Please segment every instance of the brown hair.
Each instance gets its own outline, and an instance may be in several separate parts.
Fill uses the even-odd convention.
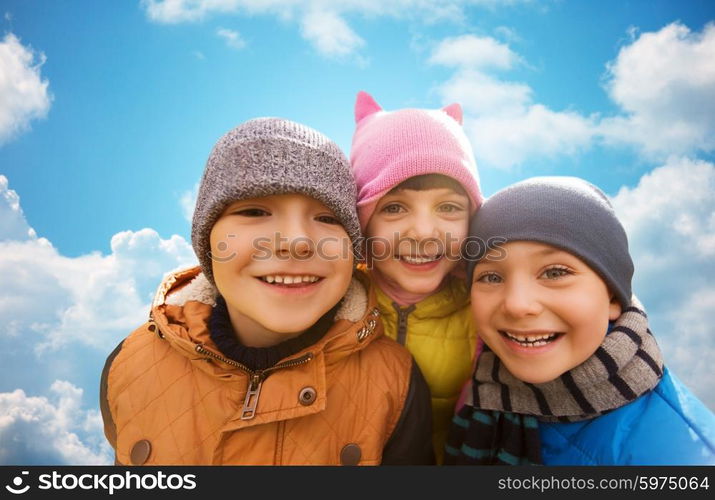
[[[432,189],[446,188],[450,189],[463,196],[468,196],[465,190],[458,181],[450,177],[440,174],[425,174],[411,177],[390,190],[389,193],[393,193],[402,190],[413,190],[420,191]]]

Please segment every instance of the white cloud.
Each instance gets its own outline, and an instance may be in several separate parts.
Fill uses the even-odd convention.
[[[635,264],[634,291],[647,308],[652,329],[664,352],[666,363],[702,400],[715,410],[715,380],[712,376],[712,367],[715,362],[715,340],[712,335],[711,318],[715,305],[715,288],[712,282],[715,269],[715,165],[704,161],[672,157],[663,165],[643,176],[635,188],[623,187],[613,199],[614,206],[628,233],[631,253]]]
[[[119,232],[111,238],[111,253],[104,255],[98,252],[76,257],[63,257],[47,239],[28,236],[30,230],[15,192],[9,189],[7,179],[0,177],[0,270],[2,285],[0,290],[0,364],[4,367],[3,380],[23,381],[21,387],[37,386],[36,379],[70,378],[81,381],[82,386],[92,387],[98,378],[97,363],[106,357],[118,342],[146,320],[153,293],[166,272],[176,268],[196,264],[191,246],[179,235],[164,240],[152,229]],[[101,418],[96,409],[80,410],[82,390],[66,381],[52,384],[52,397],[30,397],[22,390],[0,394],[0,464],[64,463],[73,464],[107,463],[109,456],[102,432]]]
[[[522,38],[521,37],[516,30],[507,26],[499,26],[494,29],[494,33],[504,40],[511,42],[521,42]]]
[[[12,392],[0,393],[0,464],[7,465],[110,465],[113,461],[113,452],[103,436],[101,417],[97,410],[83,410],[81,406],[83,390],[65,381],[57,380],[50,386],[51,397],[29,397],[20,388]]]
[[[183,192],[180,197],[180,204],[184,218],[190,223],[192,223],[194,210],[195,210],[196,202],[199,186],[200,184],[197,182],[191,190]]]
[[[229,13],[264,14],[275,14],[289,19],[295,11],[326,8],[335,12],[361,14],[368,16],[412,17],[417,15],[427,20],[462,20],[464,16],[464,7],[479,6],[490,8],[507,5],[531,3],[531,0],[454,0],[447,2],[440,0],[395,0],[388,2],[381,0],[342,0],[338,1],[328,0],[142,0],[141,3],[151,21],[170,24],[202,20],[209,16]]]
[[[530,104],[511,113],[501,113],[465,119],[465,126],[472,139],[477,160],[491,166],[502,168],[518,165],[531,158],[551,158],[561,155],[574,155],[586,149],[590,146],[593,135],[593,121],[575,112],[569,111],[554,111],[540,104]]]
[[[509,116],[524,114],[528,105],[532,100],[532,90],[527,84],[512,82],[507,82],[497,79],[482,72],[469,69],[460,69],[446,82],[440,85],[438,90],[444,101],[458,102],[462,105],[465,111],[471,115],[484,117],[491,116]]]
[[[621,48],[616,59],[609,64],[605,87],[610,97],[622,110],[625,115],[603,120],[601,131],[608,143],[633,144],[650,156],[661,157],[669,155],[715,150],[715,24],[710,23],[700,32],[693,32],[683,24],[677,22],[668,25],[655,32],[643,33],[630,44]]]
[[[465,111],[464,127],[473,144],[478,164],[501,168],[509,168],[520,164],[528,158],[574,154],[589,147],[592,141],[596,124],[593,118],[585,117],[574,111],[555,111],[533,101],[532,90],[527,84],[501,80],[485,72],[488,68],[507,69],[521,62],[521,58],[506,45],[492,38],[466,35],[456,38],[449,38],[442,41],[435,47],[429,59],[429,63],[457,67],[450,79],[436,88],[444,103],[459,102]]]
[[[153,292],[166,272],[179,267],[193,264],[195,260],[191,246],[182,238],[176,235],[164,241],[152,228],[138,231],[126,231],[113,235],[111,242],[112,253],[105,256],[97,253],[71,258],[63,256],[44,238],[20,242],[12,241],[0,242],[0,272],[3,276],[3,304],[0,308],[8,326],[13,328],[7,334],[23,330],[35,337],[38,353],[56,349],[69,344],[83,344],[108,352],[124,336],[145,321]]]
[[[32,120],[45,118],[49,110],[52,98],[48,91],[49,81],[41,77],[40,70],[45,60],[44,54],[36,54],[32,49],[21,44],[19,39],[13,33],[7,33],[0,44],[0,145],[28,129]]]
[[[219,37],[223,39],[228,47],[236,50],[240,50],[246,46],[246,43],[238,32],[236,31],[224,28],[219,28],[216,32]]]
[[[364,45],[364,41],[355,33],[341,17],[334,12],[314,9],[307,12],[303,17],[301,23],[301,30],[304,37],[315,46],[321,54],[331,57],[343,57],[351,54]]]
[[[19,197],[15,191],[9,188],[8,178],[0,174],[0,241],[7,240],[23,240],[36,238],[36,233],[28,224],[20,206],[20,201]]]
[[[428,63],[466,68],[481,69],[491,68],[504,69],[511,69],[520,59],[509,47],[490,37],[478,37],[471,35],[465,35],[448,39],[442,41],[433,52],[429,59]]]
[[[617,57],[609,63],[604,85],[609,96],[620,109],[619,113],[611,117],[586,116],[574,110],[553,110],[535,101],[530,87],[526,84],[497,78],[487,71],[510,69],[523,61],[508,46],[492,38],[468,35],[442,40],[433,50],[427,62],[456,68],[454,74],[436,89],[445,102],[458,101],[465,107],[465,127],[470,132],[478,162],[490,166],[508,168],[521,163],[528,158],[573,154],[589,148],[597,138],[607,145],[634,145],[649,159],[664,159],[668,156],[715,151],[715,23],[707,24],[701,32],[693,32],[681,23],[672,23],[657,31],[638,35],[636,30],[629,30],[632,42],[621,48]]]
[[[184,22],[195,21],[205,18],[208,14],[234,12],[238,10],[245,2],[241,0],[210,0],[206,1],[198,0],[141,0],[141,4],[145,8],[148,18],[155,22],[171,24]]]
[[[7,188],[7,180],[2,176],[0,184],[6,188],[0,191],[0,214],[15,214],[16,224],[0,238],[0,275],[4,278],[0,293],[0,315],[3,319],[0,329],[0,335],[15,336],[22,332],[26,339],[35,343],[38,351],[55,350],[67,344],[79,344],[96,348],[105,354],[121,339],[145,320],[153,293],[165,273],[170,270],[195,263],[192,247],[180,236],[176,235],[164,240],[154,230],[146,228],[138,231],[125,231],[115,234],[111,240],[111,253],[105,256],[97,252],[73,258],[62,256],[46,238],[27,238],[27,227],[16,194]]]
[[[465,7],[480,6],[487,8],[530,2],[530,0],[455,0],[448,2],[437,0],[395,0],[387,2],[383,0],[343,0],[339,1],[317,0],[142,0],[142,4],[149,19],[154,22],[171,24],[203,20],[210,16],[226,14],[242,15],[272,15],[284,21],[299,20],[302,35],[324,56],[338,58],[352,55],[364,45],[363,39],[351,28],[346,20],[346,16],[357,15],[368,18],[382,17],[419,19],[426,23],[444,20],[459,22],[465,19]],[[357,62],[364,62],[363,58],[357,57]]]

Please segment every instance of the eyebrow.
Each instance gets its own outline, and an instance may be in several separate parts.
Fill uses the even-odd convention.
[[[400,189],[393,192],[389,192],[382,197],[380,201],[384,199],[401,199],[407,197],[407,199],[414,199],[405,192],[408,191],[428,191],[426,190],[418,190],[404,189]],[[457,192],[448,188],[433,188],[436,189],[445,189],[449,191],[436,195],[440,198],[454,198],[465,199],[469,202],[469,197],[466,195]]]
[[[568,253],[564,250],[557,248],[548,247],[537,251],[532,255],[535,257],[547,257],[555,254]],[[493,261],[486,259],[480,259],[475,265],[475,267],[483,264],[490,263],[501,262],[499,261]],[[485,257],[490,254],[488,251],[485,255]],[[523,241],[528,241],[527,239]]]
[[[556,248],[545,248],[536,252],[535,251],[535,255],[540,256],[548,256],[550,255],[564,252],[563,250]]]

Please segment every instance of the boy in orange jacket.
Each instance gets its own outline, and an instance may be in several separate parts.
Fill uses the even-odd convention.
[[[101,408],[107,437],[120,464],[347,464],[424,464],[433,462],[428,388],[408,351],[383,335],[372,287],[361,273],[355,273],[353,247],[359,243],[360,230],[355,208],[355,187],[347,159],[332,141],[309,127],[282,119],[263,118],[248,121],[221,137],[209,157],[198,194],[192,227],[192,242],[201,266],[169,275],[159,289],[148,322],[129,335],[108,358],[101,382]]]

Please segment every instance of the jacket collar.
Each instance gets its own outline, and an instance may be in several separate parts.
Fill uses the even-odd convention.
[[[462,309],[469,304],[470,298],[469,293],[463,280],[450,275],[447,277],[447,281],[439,291],[415,304],[415,308],[411,315],[415,318],[421,320],[437,319],[447,317]],[[380,289],[376,287],[376,297],[381,310],[386,314],[397,315],[394,309],[392,299]]]
[[[151,308],[150,323],[156,323],[157,333],[171,343],[174,348],[191,359],[207,359],[197,349],[198,345],[218,356],[211,357],[213,367],[206,363],[201,364],[203,371],[215,372],[215,368],[234,370],[235,366],[221,361],[222,356],[210,338],[208,322],[218,291],[206,278],[198,266],[187,269],[169,273],[158,288]],[[356,271],[335,318],[335,322],[323,338],[315,344],[286,359],[297,359],[311,351],[325,351],[327,365],[331,364],[348,355],[363,348],[382,334],[382,325],[378,318],[379,314],[374,289],[365,275]]]

